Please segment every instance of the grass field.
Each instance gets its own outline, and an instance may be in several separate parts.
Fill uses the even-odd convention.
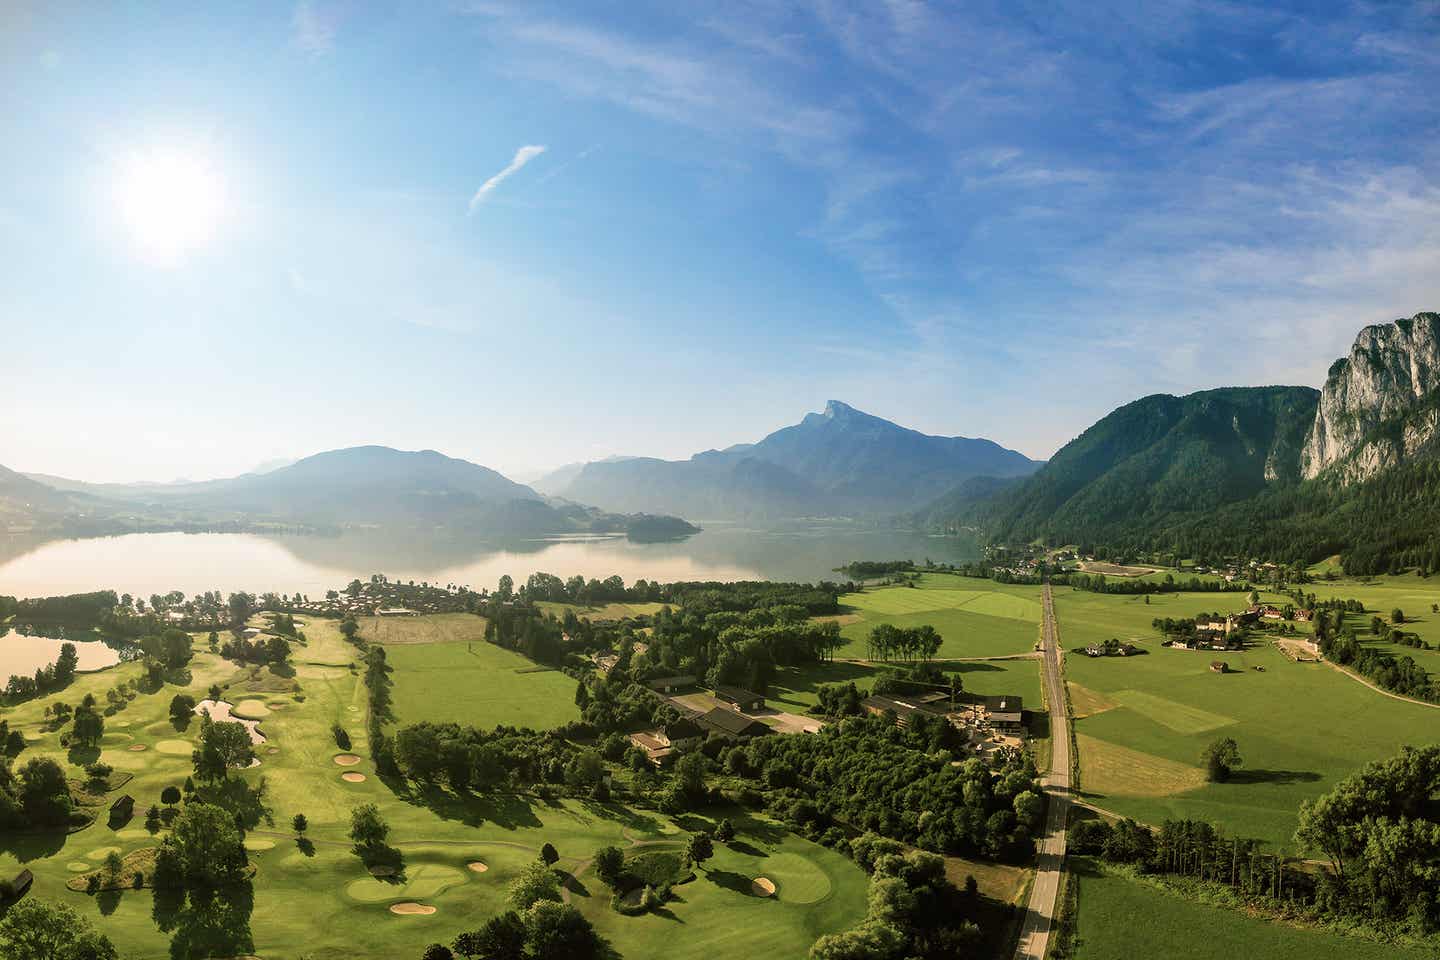
[[[485,618],[465,613],[447,613],[408,617],[369,617],[360,621],[360,635],[364,640],[390,645],[469,641],[483,642],[486,625]]]
[[[542,601],[537,604],[545,612],[553,614],[562,620],[567,612],[574,612],[577,617],[594,621],[618,620],[646,615],[653,615],[667,605],[658,602],[610,603],[599,605],[585,605],[546,601]]]
[[[482,641],[398,645],[387,648],[387,659],[392,668],[394,710],[401,723],[450,720],[486,728],[503,723],[547,729],[579,718],[579,710],[574,704],[575,681],[557,670],[541,668],[527,658]]]
[[[876,625],[886,622],[900,627],[933,626],[944,640],[938,657],[943,659],[1010,655],[1032,651],[1037,641],[1040,616],[1040,588],[997,584],[986,581],[941,574],[922,574],[916,587],[900,586],[879,587],[842,596],[841,634],[848,642],[836,655],[843,658],[864,658],[867,654],[865,639]]]
[[[1402,744],[1430,742],[1440,720],[1440,711],[1385,698],[1322,664],[1293,664],[1265,640],[1244,652],[1213,653],[1165,649],[1149,621],[1156,616],[1190,616],[1203,611],[1234,609],[1244,605],[1244,595],[1183,594],[1143,599],[1058,590],[1054,594],[1062,644],[1067,649],[1112,636],[1137,642],[1147,653],[1127,658],[1092,658],[1072,653],[1066,659],[1080,749],[1082,791],[1103,807],[1153,823],[1181,815],[1212,820],[1241,835],[1258,837],[1291,849],[1299,801],[1322,794],[1368,761],[1393,754]],[[1218,736],[1235,737],[1246,764],[1236,777],[1223,785],[1203,782],[1200,757],[1205,746]],[[1233,672],[1221,675],[1208,671],[1211,659],[1227,660]]]
[[[1074,960],[1118,960],[1122,958],[1163,957],[1172,960],[1224,960],[1228,958],[1265,958],[1269,960],[1391,960],[1432,955],[1428,952],[1403,950],[1393,946],[1346,937],[1320,930],[1302,929],[1248,916],[1238,910],[1195,903],[1177,894],[1113,873],[1103,872],[1086,858],[1076,857],[1070,861],[1078,884]]]
[[[397,797],[370,766],[363,716],[365,690],[349,665],[357,656],[330,622],[316,620],[305,627],[310,643],[295,650],[296,677],[256,676],[203,651],[195,656],[186,690],[199,698],[211,683],[234,683],[226,698],[263,705],[261,766],[234,775],[254,785],[264,778],[263,808],[247,834],[257,872],[252,886],[228,892],[219,911],[182,910],[167,933],[157,927],[150,890],[88,895],[66,889],[66,880],[97,865],[112,847],[126,856],[158,842],[143,826],[144,812],[167,786],[185,781],[198,722],[177,730],[165,715],[177,685],[138,698],[108,720],[101,758],[134,777],[122,789],[136,798],[137,818],[114,828],[102,821],[73,834],[0,834],[0,877],[28,866],[36,876],[31,896],[70,904],[111,937],[127,960],[258,956],[269,960],[305,956],[319,960],[416,958],[427,942],[449,940],[502,909],[505,884],[549,841],[561,852],[560,868],[579,871],[570,896],[623,956],[710,960],[718,948],[732,947],[747,955],[769,945],[774,956],[802,956],[818,934],[848,926],[865,913],[865,876],[844,858],[762,821],[737,821],[745,845],[718,849],[711,872],[682,887],[669,915],[628,919],[608,909],[608,895],[583,867],[600,846],[650,840],[675,849],[686,840],[684,825],[616,804],[533,801],[518,797],[455,799],[428,804]],[[535,723],[534,705],[482,693],[485,688],[565,679],[554,673],[515,673],[512,656],[485,644],[478,663],[460,642],[392,645],[398,709],[415,713],[428,702],[455,701],[438,716],[459,716],[455,702],[475,710],[477,722]],[[372,878],[351,851],[346,835],[350,809],[361,802],[377,802],[391,827],[389,842],[404,856],[404,876],[394,881]],[[38,753],[64,758],[56,733],[40,731],[39,719],[48,698],[4,711],[11,725],[34,738],[18,762]],[[128,664],[81,676],[61,696],[69,703],[139,675],[139,664]],[[348,728],[360,765],[336,766],[331,723]],[[758,900],[747,893],[750,877],[773,874],[780,892],[774,900]],[[389,905],[413,898],[438,908],[432,916],[396,916]],[[296,812],[309,817],[311,848],[298,846],[286,826]],[[574,684],[566,680],[559,705],[569,714]],[[365,782],[347,783],[341,773],[363,773]],[[490,866],[483,874],[467,868],[473,860]],[[452,687],[441,687],[450,673],[461,676]]]

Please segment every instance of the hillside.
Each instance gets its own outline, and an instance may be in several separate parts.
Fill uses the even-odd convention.
[[[925,435],[832,400],[821,414],[808,414],[800,423],[777,430],[756,443],[703,452],[681,462],[639,458],[586,464],[559,493],[569,498],[617,510],[656,510],[700,517],[775,518],[837,514],[878,516],[913,510],[935,500],[969,478],[980,476],[1009,477],[1030,474],[1038,464],[989,440]]]

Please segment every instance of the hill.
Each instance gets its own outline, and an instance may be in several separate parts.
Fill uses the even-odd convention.
[[[800,423],[775,431],[756,443],[706,451],[683,461],[638,458],[586,464],[560,492],[563,496],[611,509],[631,511],[649,509],[700,517],[774,518],[836,514],[879,516],[912,510],[927,504],[969,478],[980,476],[1010,477],[1031,473],[1038,463],[986,439],[929,436],[831,400],[822,413],[807,414]]]

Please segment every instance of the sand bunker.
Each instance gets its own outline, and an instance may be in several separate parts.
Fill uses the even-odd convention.
[[[476,873],[483,873],[487,872],[489,868],[487,864],[481,861],[472,861],[467,864],[468,869]]]
[[[760,877],[752,880],[751,890],[753,895],[760,897],[770,897],[774,895],[776,890],[775,884],[769,879],[764,877]]]
[[[142,752],[147,750],[148,746],[144,744],[133,744],[126,748],[129,752]]]
[[[366,781],[366,775],[355,772],[346,772],[340,776],[345,781],[351,783],[361,783]]]
[[[270,755],[274,755],[281,752],[279,747],[271,746],[266,748],[266,753]]]
[[[437,909],[433,906],[412,902],[393,903],[389,908],[390,912],[399,915],[422,915],[427,916],[436,913]]]
[[[342,753],[333,758],[334,763],[341,766],[353,766],[361,763],[361,757],[348,753]]]
[[[395,875],[397,871],[394,866],[385,864],[376,864],[368,868],[371,875],[378,878],[390,877]]]
[[[217,701],[206,699],[197,704],[194,711],[198,716],[208,714],[214,722],[236,722],[246,726],[252,745],[258,745],[266,742],[266,737],[259,732],[257,720],[247,719],[234,713],[232,705],[226,701]],[[264,705],[257,701],[244,701],[244,703],[253,703],[264,709]]]
[[[90,863],[81,861],[72,861],[66,864],[67,870],[71,872],[80,873],[88,872],[94,869],[94,865]]]

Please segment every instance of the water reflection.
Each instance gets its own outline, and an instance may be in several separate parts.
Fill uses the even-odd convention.
[[[862,527],[844,523],[800,524],[760,529],[716,522],[684,542],[638,543],[622,538],[535,540],[495,543],[450,536],[399,531],[356,531],[334,536],[163,533],[32,543],[0,543],[0,595],[45,596],[107,588],[143,597],[178,589],[190,595],[210,590],[317,594],[379,571],[398,579],[490,587],[505,573],[520,581],[535,571],[600,578],[617,574],[629,582],[643,578],[651,581],[765,579],[812,581],[837,577],[832,568],[855,559],[925,559],[956,563],[978,556],[973,540]]]

